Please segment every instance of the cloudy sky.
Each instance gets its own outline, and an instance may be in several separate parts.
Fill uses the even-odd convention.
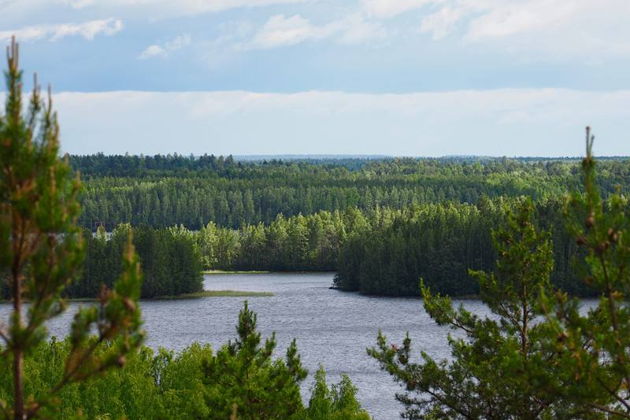
[[[584,125],[594,125],[598,155],[630,155],[630,0],[111,0],[0,0],[0,43],[7,44],[14,34],[22,45],[22,63],[27,75],[36,70],[43,82],[52,84],[61,121],[64,150],[73,153],[188,153],[241,154],[373,154],[431,156],[452,155],[573,156],[582,154]]]

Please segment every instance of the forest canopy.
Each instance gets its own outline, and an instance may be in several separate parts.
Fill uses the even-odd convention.
[[[246,224],[271,223],[280,213],[285,217],[354,208],[370,210],[380,207],[400,209],[415,205],[448,202],[476,204],[486,198],[529,196],[536,201],[560,197],[579,186],[580,182],[578,161],[571,159],[413,159],[409,158],[370,160],[278,161],[238,162],[231,158],[208,156],[195,157],[171,156],[116,156],[92,155],[70,157],[70,163],[85,181],[85,188],[81,196],[82,212],[79,222],[92,230],[103,224],[109,231],[121,223],[166,227],[181,225],[196,231],[211,221],[222,227],[237,228]],[[598,181],[605,197],[619,186],[626,192],[630,185],[630,161],[617,159],[608,159],[601,162]]]
[[[336,271],[335,286],[341,289],[388,295],[419,295],[417,281],[421,275],[439,292],[451,295],[478,294],[478,287],[468,274],[467,268],[489,270],[493,267],[495,256],[489,233],[503,218],[505,203],[512,205],[527,196],[533,200],[538,224],[552,233],[554,262],[552,280],[555,285],[576,295],[591,295],[590,289],[577,281],[571,262],[577,255],[577,247],[564,228],[562,213],[564,195],[580,185],[579,162],[575,159],[520,158],[360,159],[238,161],[230,157],[169,155],[165,156],[108,156],[100,155],[70,156],[70,163],[86,180],[81,198],[83,212],[79,220],[88,231],[103,227],[110,231],[127,223],[141,228],[143,241],[161,234],[165,244],[180,240],[179,255],[197,268],[231,270],[308,271]],[[201,281],[188,278],[193,274],[183,269],[172,275],[161,269],[146,277],[143,297],[196,291]],[[600,161],[598,183],[604,197],[630,186],[630,161],[609,157]],[[140,256],[150,264],[157,259],[172,261],[172,252],[140,245]],[[89,266],[83,282],[71,290],[80,296],[95,288],[95,281]],[[163,276],[177,280],[154,280]]]

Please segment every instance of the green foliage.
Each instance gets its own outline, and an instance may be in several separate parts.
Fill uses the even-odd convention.
[[[284,217],[279,215],[271,224],[246,225],[236,230],[217,226],[213,221],[197,232],[189,231],[181,226],[177,228],[184,236],[194,238],[205,269],[285,271],[290,270],[337,271],[335,285],[341,289],[388,295],[418,295],[417,277],[425,277],[432,290],[451,295],[467,295],[479,293],[478,285],[468,273],[467,268],[490,270],[494,265],[495,254],[490,233],[490,228],[505,216],[506,208],[517,205],[518,199],[492,201],[483,199],[478,205],[464,204],[431,204],[415,206],[404,210],[378,209],[371,211],[361,211],[355,208],[331,212],[324,211],[306,216]],[[575,243],[562,227],[562,212],[556,200],[536,204],[534,218],[550,230],[555,249],[554,260],[557,264],[552,275],[553,284],[576,295],[587,295],[590,290],[573,281],[576,277],[572,267],[567,261],[578,253]]]
[[[2,378],[10,379],[12,387],[4,389],[0,415],[6,418],[24,419],[42,417],[56,410],[59,394],[72,384],[78,384],[111,368],[125,364],[126,356],[139,347],[143,338],[137,300],[140,294],[141,278],[137,258],[130,242],[126,245],[120,277],[112,289],[102,288],[98,306],[78,309],[71,326],[66,354],[58,362],[62,367],[46,388],[35,391],[25,365],[38,347],[43,345],[47,335],[46,322],[62,313],[67,306],[61,296],[81,270],[84,253],[81,231],[76,224],[79,213],[78,194],[80,186],[78,179],[72,179],[69,163],[59,159],[59,128],[49,92],[47,101],[42,100],[36,79],[26,114],[22,103],[21,78],[18,62],[18,47],[14,40],[8,50],[7,91],[5,113],[0,119],[0,260],[0,272],[6,282],[12,309],[8,326],[0,324],[0,360],[3,369],[12,368]]]
[[[276,346],[275,334],[262,343],[260,334],[256,329],[256,314],[249,310],[247,302],[239,315],[239,322],[237,328],[238,338],[221,348],[215,356],[203,361],[203,381],[206,388],[205,397],[207,405],[213,409],[208,418],[217,419],[226,419],[235,413],[237,418],[245,420],[262,419],[285,419],[294,418],[303,408],[298,384],[306,378],[308,372],[302,368],[295,341],[287,348],[285,360],[273,360],[272,356]]]
[[[142,297],[170,296],[197,292],[202,288],[201,268],[252,271],[337,271],[335,285],[341,289],[388,295],[418,295],[417,278],[422,276],[434,291],[454,296],[479,294],[478,284],[468,273],[468,268],[490,270],[494,267],[495,252],[489,229],[505,216],[506,208],[517,205],[518,199],[486,200],[476,204],[433,204],[419,205],[402,210],[382,209],[363,211],[355,208],[333,212],[323,211],[306,216],[284,217],[280,215],[270,224],[245,225],[237,230],[221,227],[211,221],[199,231],[191,231],[181,225],[165,229],[119,225],[108,238],[102,227],[93,235],[86,231],[87,255],[83,277],[66,292],[72,297],[94,296],[101,283],[108,285],[121,269],[119,255],[122,251],[127,233],[133,233],[145,276]],[[588,295],[594,291],[578,281],[570,260],[581,252],[563,226],[561,205],[556,199],[536,204],[534,217],[537,223],[549,230],[554,247],[554,269],[551,280],[554,285],[574,295]]]
[[[66,290],[66,296],[74,298],[82,298],[96,295],[102,286],[112,287],[113,281],[123,270],[119,256],[126,245],[127,237],[132,234],[139,259],[143,268],[144,279],[141,292],[141,298],[150,298],[168,296],[175,296],[200,292],[203,288],[202,263],[193,233],[181,227],[165,229],[155,229],[147,227],[132,228],[128,225],[119,225],[108,238],[102,227],[95,235],[88,231],[84,231],[84,240],[87,249],[84,269],[79,279]]]
[[[479,283],[482,301],[498,316],[510,322],[518,332],[524,354],[529,346],[526,335],[535,315],[541,290],[551,290],[550,279],[553,263],[550,236],[548,232],[539,232],[534,223],[534,208],[530,200],[525,200],[513,210],[508,207],[505,211],[508,215],[504,228],[492,232],[493,243],[498,256],[494,272],[470,271]],[[427,311],[431,314],[430,306]]]
[[[331,390],[326,383],[323,368],[318,371],[309,406],[303,407],[298,385],[306,378],[306,371],[302,368],[295,343],[290,345],[285,359],[274,359],[272,355],[275,345],[273,337],[261,344],[261,338],[255,327],[257,317],[245,306],[239,315],[238,338],[214,353],[209,345],[194,343],[177,353],[162,349],[155,352],[143,346],[138,353],[129,354],[124,367],[82,382],[69,384],[56,394],[57,403],[51,409],[40,412],[43,418],[58,419],[157,419],[161,420],[196,419],[228,419],[235,412],[238,419],[369,420],[369,415],[362,410],[356,399],[356,389],[345,375]],[[53,340],[46,342],[40,342],[25,361],[26,386],[29,394],[45,397],[48,390],[58,382],[64,373],[65,361],[72,351],[72,338],[61,341]],[[10,395],[12,387],[9,365],[0,364],[0,397]],[[109,344],[95,349],[95,357],[105,358],[111,349]]]
[[[459,336],[449,338],[453,360],[436,362],[424,352],[420,363],[411,362],[411,340],[407,337],[400,348],[388,345],[384,336],[379,334],[377,347],[367,350],[395,379],[405,385],[409,393],[397,396],[407,407],[406,418],[452,418],[517,419],[586,418],[591,419],[630,418],[630,365],[627,357],[630,352],[630,309],[627,298],[630,288],[630,275],[627,268],[630,258],[630,248],[625,239],[630,228],[627,198],[615,192],[604,201],[598,191],[592,147],[593,138],[587,127],[587,154],[582,166],[585,192],[573,194],[567,201],[565,217],[571,233],[583,251],[583,280],[600,296],[597,304],[590,308],[583,308],[580,300],[568,297],[565,292],[551,290],[549,279],[552,268],[550,236],[537,230],[534,224],[532,203],[526,200],[517,211],[508,216],[506,226],[493,234],[498,260],[494,273],[472,272],[479,280],[482,298],[493,313],[493,318],[482,319],[461,307],[455,310],[449,298],[433,294],[422,284],[426,312],[440,325],[448,325],[459,331]]]
[[[560,196],[579,185],[579,166],[577,160],[549,159],[388,159],[372,161],[280,162],[245,163],[211,156],[72,156],[72,164],[90,177],[81,199],[84,209],[80,223],[91,229],[100,222],[112,229],[121,222],[158,227],[181,225],[200,233],[196,237],[204,268],[234,270],[291,270],[338,271],[337,288],[389,295],[418,295],[417,280],[421,275],[434,290],[452,295],[478,294],[477,284],[467,273],[467,269],[492,270],[495,259],[489,228],[496,226],[502,204],[524,196],[534,198],[537,223],[551,233],[554,246],[553,284],[575,295],[588,295],[593,291],[578,281],[570,260],[580,253],[573,239],[565,233]],[[614,185],[630,186],[630,162],[611,159],[600,164],[606,170],[597,183],[606,196],[614,192]],[[351,220],[358,212],[366,223],[353,225]]]
[[[94,229],[94,223],[106,223],[110,229],[120,223],[161,227],[183,224],[190,229],[198,230],[211,221],[222,227],[238,228],[246,224],[271,223],[280,213],[287,217],[354,208],[368,211],[384,207],[399,209],[419,204],[444,203],[451,202],[477,204],[484,198],[529,196],[537,201],[559,196],[579,185],[579,166],[576,160],[548,159],[396,159],[314,162],[278,161],[246,163],[212,156],[186,157],[176,155],[164,156],[92,156],[71,156],[72,166],[88,178],[87,187],[81,199],[84,208],[81,225]],[[606,193],[614,192],[614,184],[630,185],[630,165],[625,161],[610,160],[602,163],[606,170],[599,183]]]
[[[246,225],[237,230],[219,227],[214,223],[209,223],[198,232],[194,233],[205,269],[254,270],[306,270],[327,271],[334,270],[337,265],[337,259],[346,230],[350,227],[350,215],[353,211],[339,212],[324,212],[306,216],[286,218],[280,215],[269,225]]]
[[[465,205],[426,205],[400,211],[380,210],[371,223],[369,228],[354,236],[342,249],[335,283],[339,288],[374,294],[403,295],[418,295],[417,278],[426,278],[431,287],[450,295],[474,294],[478,292],[476,285],[468,276],[467,267],[487,269],[491,267],[494,254],[490,245],[490,225],[500,216],[493,202],[485,202],[483,206]]]
[[[628,199],[620,194],[613,194],[605,201],[601,198],[596,181],[596,163],[592,154],[593,137],[587,127],[587,153],[582,165],[585,193],[575,193],[569,198],[566,208],[569,227],[577,242],[586,252],[583,268],[583,281],[598,292],[599,300],[595,306],[585,311],[578,300],[568,298],[565,294],[545,295],[543,301],[551,331],[550,346],[563,355],[558,371],[563,383],[555,392],[561,393],[567,402],[575,405],[594,418],[630,418],[630,327],[630,306],[627,301],[630,294],[630,274],[628,270],[630,262],[630,215],[628,211]]]
[[[534,209],[530,200],[524,200],[508,216],[504,227],[492,233],[498,256],[495,272],[491,273],[477,271],[472,273],[479,281],[482,300],[494,314],[492,318],[481,318],[462,307],[454,308],[450,298],[434,294],[422,283],[425,310],[440,325],[447,325],[458,332],[457,337],[449,337],[453,360],[437,362],[423,351],[421,363],[411,362],[411,340],[407,336],[402,346],[388,345],[384,336],[379,335],[377,348],[369,349],[368,353],[379,361],[382,367],[415,394],[398,395],[398,399],[406,405],[405,417],[410,419],[431,418],[533,419],[557,416],[562,411],[555,395],[546,392],[548,384],[554,380],[546,368],[554,363],[554,353],[541,348],[539,341],[547,335],[547,325],[536,321],[536,317],[541,314],[538,303],[541,291],[550,291],[550,276],[552,269],[552,252],[548,233],[537,231],[533,218]]]
[[[203,387],[201,383],[201,359],[207,357],[211,349],[194,344],[178,355],[162,350],[155,355],[151,349],[144,347],[137,353],[130,354],[123,368],[112,371],[84,382],[70,384],[58,393],[54,407],[41,413],[43,418],[60,419],[157,419],[202,418],[209,412],[203,401]],[[48,389],[59,381],[64,369],[63,360],[67,358],[71,351],[71,339],[61,341],[52,340],[42,343],[34,349],[33,356],[25,362],[25,371],[28,378],[27,388],[35,395],[45,395]],[[3,374],[0,378],[0,393],[6,392],[11,386],[9,377]],[[109,348],[105,346],[96,351],[97,357],[104,357]]]
[[[305,420],[370,420],[371,418],[367,412],[361,409],[360,405],[356,398],[357,389],[352,383],[347,375],[343,375],[341,381],[330,388],[326,382],[326,374],[324,368],[320,367],[315,375],[315,382],[312,388],[312,392],[309,403],[302,418]]]
[[[338,288],[376,294],[399,295],[419,295],[417,284],[418,278],[422,277],[433,291],[453,296],[479,294],[479,284],[469,273],[469,269],[489,271],[493,269],[497,251],[493,247],[491,229],[505,219],[510,208],[519,206],[520,199],[482,200],[478,205],[462,204],[424,205],[405,210],[396,211],[385,209],[367,217],[367,226],[355,231],[347,229],[350,233],[341,246],[335,283]],[[554,269],[551,276],[554,285],[574,295],[588,295],[593,291],[578,281],[570,260],[580,254],[575,242],[564,228],[560,206],[556,200],[534,203],[532,217],[536,223],[548,230],[554,246],[553,253]]]

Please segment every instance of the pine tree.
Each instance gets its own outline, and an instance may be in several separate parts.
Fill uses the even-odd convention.
[[[457,331],[460,338],[449,337],[453,360],[437,362],[423,352],[421,362],[411,362],[411,340],[407,336],[402,346],[388,345],[384,336],[379,334],[377,348],[368,349],[368,353],[379,361],[381,367],[404,385],[409,393],[396,396],[406,407],[405,418],[414,419],[428,418],[497,419],[534,419],[558,412],[557,397],[544,391],[546,384],[552,380],[546,369],[553,360],[553,353],[542,351],[537,344],[547,333],[546,324],[534,322],[541,314],[538,303],[541,291],[550,289],[549,277],[552,269],[552,251],[548,233],[538,231],[533,222],[533,203],[525,199],[514,212],[509,211],[506,226],[493,232],[493,239],[499,257],[494,273],[470,272],[479,280],[482,300],[495,315],[491,318],[481,318],[462,307],[454,308],[450,298],[434,294],[422,284],[425,311],[440,325],[448,326]]]
[[[297,419],[303,408],[300,393],[299,383],[306,378],[307,372],[302,366],[295,340],[288,347],[285,360],[276,360],[272,358],[276,345],[275,334],[262,342],[261,335],[256,328],[256,314],[250,310],[246,301],[240,313],[237,328],[238,338],[220,349],[215,356],[203,361],[203,381],[205,385],[205,400],[212,413],[208,418],[215,419],[225,419],[235,412],[235,417],[242,420],[285,419]]]
[[[630,245],[627,239],[630,229],[629,200],[620,193],[613,193],[605,201],[599,193],[596,180],[596,163],[592,153],[593,137],[587,127],[586,156],[582,163],[584,192],[573,193],[567,201],[565,215],[569,230],[586,255],[583,261],[573,261],[582,267],[584,283],[599,295],[599,302],[585,309],[582,301],[550,288],[551,258],[550,235],[534,230],[532,205],[528,200],[515,214],[508,216],[508,227],[493,233],[498,259],[495,274],[474,272],[480,283],[481,297],[496,317],[482,319],[461,307],[455,310],[448,298],[433,295],[426,287],[422,287],[427,313],[441,325],[449,325],[463,334],[464,338],[450,338],[452,361],[436,362],[423,352],[421,363],[411,363],[411,341],[407,336],[401,348],[387,345],[385,336],[379,335],[377,348],[368,350],[393,377],[417,395],[408,394],[397,396],[407,407],[406,418],[424,418],[537,419],[586,418],[591,419],[630,418],[630,306],[627,299],[630,294]]]
[[[575,405],[577,411],[588,414],[590,418],[630,418],[630,305],[628,301],[630,294],[630,215],[628,198],[619,193],[612,194],[605,202],[599,193],[596,180],[596,163],[592,153],[593,138],[587,126],[586,133],[586,156],[581,164],[585,192],[573,194],[568,201],[566,211],[569,227],[577,243],[587,254],[582,269],[584,282],[601,297],[595,306],[585,311],[578,299],[568,297],[566,293],[548,294],[543,296],[543,305],[547,313],[551,331],[549,345],[557,352],[563,355],[557,368],[558,384],[555,391],[563,396],[567,404]]]
[[[0,402],[0,413],[4,418],[25,419],[50,416],[54,411],[55,399],[63,388],[125,363],[125,355],[138,347],[142,341],[140,314],[137,304],[141,282],[138,263],[132,245],[128,244],[124,257],[125,270],[112,290],[103,288],[99,297],[99,305],[77,310],[69,334],[71,344],[62,376],[56,385],[41,395],[25,395],[25,385],[29,378],[25,377],[24,362],[34,348],[47,339],[46,322],[66,310],[63,292],[78,275],[83,262],[84,250],[81,231],[76,224],[80,211],[77,199],[80,187],[79,179],[73,179],[68,163],[59,159],[59,128],[49,89],[47,100],[42,99],[36,77],[26,113],[22,101],[22,75],[18,61],[18,46],[13,38],[7,54],[8,68],[6,72],[7,91],[5,114],[0,117],[0,270],[10,289],[9,295],[12,307],[9,325],[0,325],[0,335],[3,345],[0,349],[0,362],[12,364],[13,391],[11,400]]]

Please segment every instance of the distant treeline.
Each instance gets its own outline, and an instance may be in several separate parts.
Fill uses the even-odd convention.
[[[574,160],[448,159],[408,159],[323,161],[314,163],[302,161],[237,162],[230,157],[203,156],[199,157],[167,156],[114,156],[93,155],[70,157],[73,167],[81,172],[86,186],[81,198],[83,211],[79,223],[93,230],[100,224],[110,230],[121,223],[159,227],[182,225],[194,230],[200,229],[210,221],[224,227],[238,228],[243,225],[273,222],[279,214],[289,217],[300,214],[309,215],[323,210],[330,211],[350,209],[370,210],[380,207],[399,209],[422,204],[451,202],[475,204],[486,198],[529,196],[538,201],[560,196],[580,185],[578,166]],[[621,160],[599,161],[599,182],[604,193],[612,192],[617,184],[628,190],[630,183],[630,162]]]
[[[269,225],[247,225],[235,230],[210,223],[196,233],[179,227],[180,235],[193,235],[205,269],[293,271],[298,270],[313,271],[330,270],[338,271],[334,284],[341,289],[388,295],[419,295],[419,278],[423,277],[432,290],[451,295],[478,294],[478,284],[468,276],[467,268],[491,270],[497,258],[490,239],[490,230],[498,225],[502,219],[506,208],[517,199],[482,200],[479,204],[425,204],[406,209],[377,209],[369,211],[353,209],[286,218],[279,216]],[[555,255],[554,285],[574,294],[588,295],[589,291],[578,281],[571,262],[577,251],[576,245],[565,232],[562,220],[562,205],[557,201],[546,201],[537,205],[540,226],[551,231]]]
[[[147,227],[132,227],[122,224],[109,235],[100,229],[96,234],[85,231],[86,255],[82,277],[67,289],[67,296],[72,297],[92,297],[97,296],[102,284],[111,287],[122,271],[122,254],[131,229],[134,244],[140,260],[143,277],[141,297],[146,298],[172,296],[201,291],[203,287],[201,259],[191,235],[182,234],[179,229],[155,229]]]
[[[467,275],[467,268],[490,270],[495,260],[489,232],[500,221],[504,205],[524,195],[535,199],[541,226],[552,231],[555,249],[554,283],[572,293],[589,294],[573,271],[574,243],[564,234],[560,200],[567,191],[576,190],[581,182],[577,162],[569,159],[414,159],[291,161],[236,162],[232,157],[116,156],[71,156],[72,166],[81,172],[85,181],[80,222],[93,232],[100,224],[110,230],[122,223],[141,226],[135,236],[145,272],[144,297],[171,295],[200,290],[199,269],[278,270],[337,270],[336,286],[342,289],[389,295],[418,295],[418,278],[423,277],[432,290],[453,295],[476,294],[478,286]],[[85,278],[71,290],[77,296],[92,296],[101,281],[111,282],[118,268],[122,236],[115,233],[111,240],[90,236]],[[605,195],[617,189],[630,190],[630,161],[612,159],[598,162],[599,185]]]

